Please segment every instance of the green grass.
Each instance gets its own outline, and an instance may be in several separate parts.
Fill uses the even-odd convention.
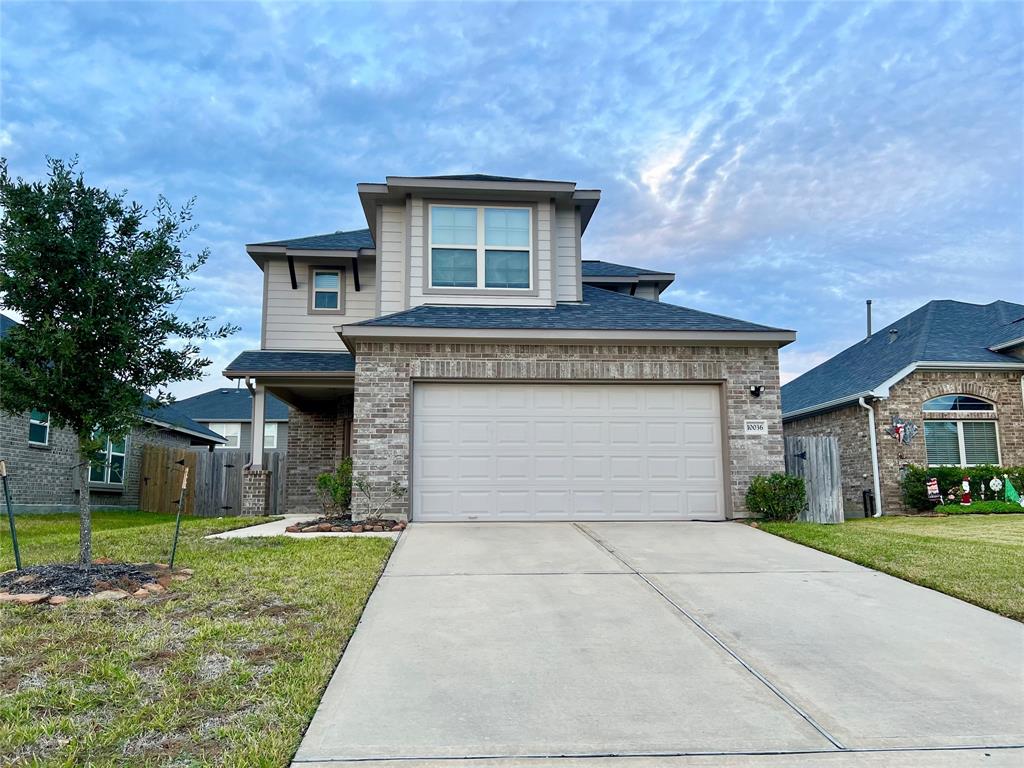
[[[854,520],[838,525],[767,522],[758,523],[763,530],[863,565],[948,594],[1017,620],[1024,621],[1024,515],[999,514],[946,517],[885,517],[880,519]]]
[[[145,601],[75,602],[59,607],[0,607],[0,764],[21,766],[194,766],[287,766],[394,543],[388,539],[270,539],[203,541],[203,535],[254,522],[232,519],[184,519],[176,564],[196,571],[188,582],[175,582],[167,595]],[[134,512],[101,512],[94,515],[94,556],[133,561],[167,561],[174,517]],[[24,565],[73,560],[77,552],[77,518],[67,515],[19,516],[17,523]],[[5,520],[0,539],[0,572],[14,566]]]

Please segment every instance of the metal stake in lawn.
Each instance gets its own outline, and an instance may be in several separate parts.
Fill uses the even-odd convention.
[[[22,568],[20,553],[16,532],[13,509],[7,477],[6,464],[4,460],[0,460],[0,479],[2,479],[2,483],[10,529],[14,554],[15,558],[16,568],[19,572]]]
[[[173,570],[180,528],[180,521],[188,477],[188,467],[184,467],[178,504],[175,532],[169,564],[169,568]],[[184,465],[184,460],[179,460],[179,464]]]

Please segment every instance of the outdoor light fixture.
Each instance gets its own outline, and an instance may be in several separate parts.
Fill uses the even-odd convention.
[[[750,388],[750,392],[751,396],[756,398],[760,397],[763,392],[765,388],[763,385],[752,385]]]

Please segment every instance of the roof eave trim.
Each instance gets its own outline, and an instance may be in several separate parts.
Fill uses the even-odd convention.
[[[225,370],[221,372],[226,379],[242,379],[246,377],[257,377],[261,379],[284,378],[293,378],[297,376],[323,378],[354,378],[354,371],[336,371],[280,370],[249,370]]]
[[[386,180],[386,189],[391,192],[393,187],[413,189],[421,189],[492,190],[555,192],[573,193],[576,187],[575,182],[535,181],[497,181],[475,180],[429,179],[412,177],[388,176]]]
[[[813,415],[819,412],[834,410],[847,405],[851,405],[855,403],[862,397],[875,397],[873,391],[865,391],[855,394],[841,397],[834,400],[788,412],[782,412],[782,420],[786,421],[801,417]]]
[[[392,326],[335,325],[335,331],[345,339],[448,339],[489,340],[544,343],[555,341],[567,341],[592,343],[625,341],[644,342],[693,343],[709,344],[722,343],[736,344],[741,343],[769,344],[783,346],[795,340],[796,332],[775,330],[759,331],[703,331],[640,329],[505,329],[483,328],[447,328]]]
[[[205,434],[153,418],[144,416],[143,421],[165,429],[178,432],[196,437],[210,442],[222,444],[227,442],[226,438],[221,437],[209,434]]]
[[[1002,350],[1012,348],[1020,345],[1024,345],[1024,336],[989,347],[990,351],[998,352]]]

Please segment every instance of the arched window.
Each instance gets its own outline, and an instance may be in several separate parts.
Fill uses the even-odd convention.
[[[994,420],[981,419],[959,420],[951,418],[925,420],[924,426],[927,461],[928,465],[958,465],[963,467],[984,464],[999,464],[998,428]],[[924,403],[923,410],[927,413],[946,413],[953,414],[985,413],[994,415],[995,405],[989,401],[971,395],[953,394],[933,398]]]
[[[923,406],[923,411],[934,412],[965,412],[994,411],[995,407],[993,403],[971,395],[954,394],[937,397],[929,400]]]

